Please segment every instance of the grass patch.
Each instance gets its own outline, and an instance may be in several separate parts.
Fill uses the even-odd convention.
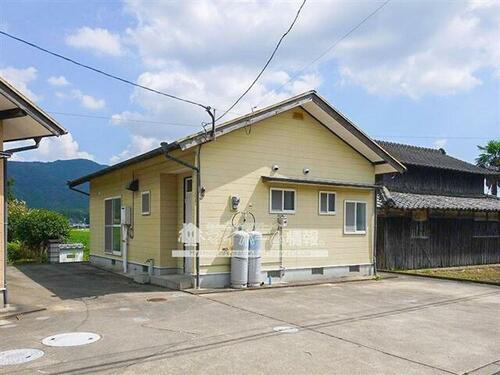
[[[452,278],[462,280],[482,281],[500,283],[500,265],[493,265],[491,266],[483,266],[459,267],[435,269],[428,269],[407,271],[407,273],[411,273],[424,275],[444,277]]]
[[[90,233],[89,229],[71,229],[70,234],[67,240],[67,243],[82,243],[84,246],[84,261],[88,261],[90,256]]]

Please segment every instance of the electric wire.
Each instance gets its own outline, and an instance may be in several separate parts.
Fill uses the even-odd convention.
[[[114,79],[133,86],[179,101],[198,106],[206,110],[208,110],[210,107],[200,103],[188,99],[182,98],[172,94],[167,93],[142,85],[129,80],[104,71],[100,69],[84,64],[55,52],[51,51],[36,44],[28,41],[19,37],[15,36],[4,31],[0,30],[0,34],[46,53],[81,67],[92,71],[105,76],[109,78]]]
[[[322,58],[331,51],[341,42],[362,26],[362,25],[386,6],[391,0],[387,0],[365,17],[358,23],[344,34],[325,50],[318,56],[310,62],[303,66],[302,68],[279,87],[276,90],[270,91],[266,94],[264,94],[258,104],[259,105],[264,101],[262,100],[272,92],[281,90],[284,87],[298,78],[300,74],[306,70],[310,66],[315,63]]]
[[[272,53],[263,67],[254,80],[250,85],[231,106],[218,117],[215,121],[219,121],[222,118],[237,105],[240,101],[252,88],[258,80],[262,75],[274,57],[280,46],[285,37],[287,36],[294,26],[307,0],[303,0],[303,1],[298,10],[292,22],[286,32],[282,35],[274,49]]]
[[[446,139],[455,140],[479,139],[477,140],[486,139],[492,138],[487,136],[482,137],[478,136],[461,136],[431,135],[427,136],[405,135],[379,134],[372,134],[370,138],[397,138],[420,139]],[[118,122],[129,122],[151,124],[171,126],[188,127],[196,128],[200,125],[185,123],[175,123],[158,121],[127,118],[128,119],[119,119]],[[80,113],[47,111],[48,114],[76,117],[99,119],[111,121],[117,120],[111,116],[107,116],[93,115]],[[282,124],[282,122],[269,119],[266,121],[273,123]],[[248,134],[252,129],[244,129]],[[500,135],[495,137],[500,137]]]

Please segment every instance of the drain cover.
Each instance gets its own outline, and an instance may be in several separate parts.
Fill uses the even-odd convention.
[[[96,342],[101,338],[98,334],[85,332],[73,332],[67,333],[59,334],[47,337],[41,341],[43,344],[48,346],[61,347],[77,346],[84,345]]]
[[[277,326],[272,329],[276,332],[285,333],[294,333],[298,332],[298,328],[290,326]]]
[[[166,298],[162,297],[155,297],[147,299],[147,302],[162,302],[166,301]]]
[[[34,349],[15,349],[17,350],[12,350],[0,352],[0,366],[13,365],[20,364],[32,361],[37,359],[43,356],[44,352],[40,350]]]

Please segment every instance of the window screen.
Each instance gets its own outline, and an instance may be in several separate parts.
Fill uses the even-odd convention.
[[[293,191],[284,191],[284,205],[283,207],[284,211],[294,211],[295,209],[295,192]]]
[[[150,192],[148,191],[146,192],[142,192],[141,197],[142,198],[141,211],[142,215],[149,215],[151,211],[150,210]]]
[[[282,211],[282,199],[283,191],[279,190],[271,190],[271,210],[274,211]]]
[[[345,201],[345,211],[344,215],[345,227],[345,233],[358,233],[362,234],[366,232],[366,202],[361,202]]]
[[[105,200],[105,216],[104,220],[105,226],[105,252],[112,253],[121,253],[121,227],[120,223],[121,219],[121,198],[111,198]]]

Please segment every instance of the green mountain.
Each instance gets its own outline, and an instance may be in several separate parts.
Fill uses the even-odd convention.
[[[107,166],[85,159],[74,159],[72,160],[60,160],[52,162],[30,162],[8,161],[7,172],[7,178],[14,180],[12,188],[12,192],[16,198],[25,201],[30,208],[44,208],[54,210],[64,214],[74,221],[88,220],[88,196],[78,193],[69,189],[66,184],[67,181],[92,173]],[[86,184],[81,186],[81,190],[88,191]]]

